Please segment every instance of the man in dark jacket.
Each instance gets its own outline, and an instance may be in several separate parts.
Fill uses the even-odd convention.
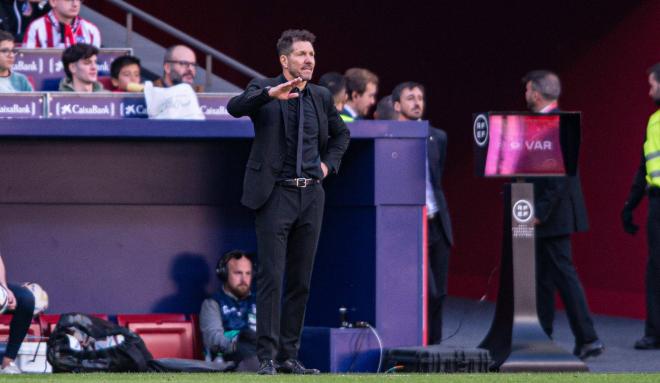
[[[582,193],[579,176],[533,178],[529,181],[534,184],[536,250],[537,310],[541,326],[548,335],[552,337],[555,304],[554,296],[557,289],[565,306],[571,329],[575,337],[574,355],[582,359],[589,357],[600,355],[604,349],[603,343],[598,339],[587,304],[585,295],[571,258],[571,233],[588,230],[587,214]],[[556,74],[543,70],[529,72],[523,79],[526,89],[525,97],[529,110],[538,113],[559,112],[558,101],[561,91],[560,79]]]
[[[426,203],[427,211],[429,274],[428,283],[428,314],[429,344],[439,344],[442,339],[442,306],[447,293],[447,284],[449,257],[450,251],[453,241],[452,229],[446,200],[442,187],[442,176],[444,169],[447,147],[447,136],[444,131],[430,126],[427,143],[426,190]],[[392,93],[393,108],[400,121],[416,121],[421,119],[425,110],[425,90],[422,84],[411,82],[405,82],[396,86]]]
[[[256,211],[256,232],[260,267],[257,277],[257,355],[260,361],[259,374],[274,374],[278,372],[302,374],[318,373],[319,370],[304,368],[298,360],[298,352],[316,250],[321,227],[325,196],[321,182],[330,173],[336,174],[350,138],[350,133],[335,108],[332,96],[327,89],[310,83],[315,65],[314,35],[307,30],[287,30],[276,43],[283,75],[272,78],[251,80],[244,92],[228,101],[228,111],[233,117],[250,116],[254,126],[255,136],[246,166],[241,203]],[[285,272],[287,279],[282,292]]]

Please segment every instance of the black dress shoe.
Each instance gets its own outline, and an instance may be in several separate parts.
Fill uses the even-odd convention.
[[[574,350],[574,355],[583,360],[589,357],[595,357],[599,355],[604,351],[605,347],[602,341],[598,339],[594,341],[580,346],[576,346]]]
[[[273,360],[269,359],[270,360],[262,360],[257,371],[257,374],[264,375],[275,375],[277,372],[277,366]]]
[[[278,372],[292,374],[318,374],[321,372],[317,369],[309,368],[305,368],[299,360],[295,359],[288,359],[285,361],[280,363],[277,369]]]
[[[651,336],[645,336],[635,342],[634,347],[635,349],[646,350],[652,349],[656,349],[660,348],[660,338]]]

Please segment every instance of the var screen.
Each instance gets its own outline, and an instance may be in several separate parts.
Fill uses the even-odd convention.
[[[489,138],[485,170],[485,176],[540,175],[563,175],[566,171],[564,164],[560,142],[560,115],[503,115],[491,114],[489,118]]]

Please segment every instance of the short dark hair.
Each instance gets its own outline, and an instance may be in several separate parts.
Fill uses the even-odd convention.
[[[647,74],[653,74],[655,78],[656,82],[660,82],[660,61],[652,66],[647,70]]]
[[[392,95],[387,95],[380,100],[377,104],[376,109],[374,113],[374,117],[379,120],[395,120],[398,118],[398,114],[394,108],[393,104]]]
[[[397,85],[392,92],[392,103],[396,102],[400,102],[402,92],[406,89],[410,89],[419,88],[425,97],[425,90],[424,86],[420,83],[415,82],[411,81],[407,81]]]
[[[98,55],[99,49],[92,45],[84,43],[79,43],[66,48],[62,54],[62,60],[63,66],[66,76],[70,79],[72,78],[72,74],[69,69],[69,65],[76,62],[80,60],[89,58],[94,55]]]
[[[120,73],[123,68],[129,65],[133,65],[134,64],[140,66],[140,59],[134,56],[125,55],[116,58],[111,62],[110,72],[111,78],[117,79]]]
[[[320,85],[329,89],[333,96],[335,96],[341,92],[341,91],[346,89],[346,80],[343,75],[337,72],[328,72],[321,76],[319,80],[319,85]]]
[[[291,54],[292,50],[293,43],[300,41],[310,42],[312,44],[315,42],[316,36],[308,30],[300,29],[290,29],[283,32],[281,36],[278,40],[276,45],[277,49],[278,56]]]
[[[10,33],[9,32],[0,30],[0,42],[5,41],[9,41],[7,40],[14,42],[15,40],[14,36]]]
[[[522,79],[523,84],[532,83],[532,88],[540,93],[546,100],[557,100],[561,94],[561,83],[557,74],[547,70],[535,70],[527,73]]]
[[[349,99],[352,99],[352,93],[356,92],[361,95],[365,92],[368,83],[373,83],[376,85],[378,85],[379,78],[372,72],[366,69],[362,68],[350,68],[345,72],[346,84],[347,92]]]
[[[218,261],[216,265],[216,271],[220,271],[223,267],[225,268],[229,267],[226,265],[232,260],[238,260],[245,257],[249,260],[254,270],[255,264],[254,255],[243,250],[238,249],[234,249],[225,253]]]

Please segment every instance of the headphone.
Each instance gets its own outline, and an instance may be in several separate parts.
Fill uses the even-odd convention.
[[[252,264],[253,273],[255,272],[256,266],[252,254],[246,252],[242,250],[231,250],[223,255],[218,261],[216,268],[216,273],[218,277],[223,283],[227,282],[228,276],[228,270],[227,263],[233,259],[239,259],[243,257],[247,258]]]

